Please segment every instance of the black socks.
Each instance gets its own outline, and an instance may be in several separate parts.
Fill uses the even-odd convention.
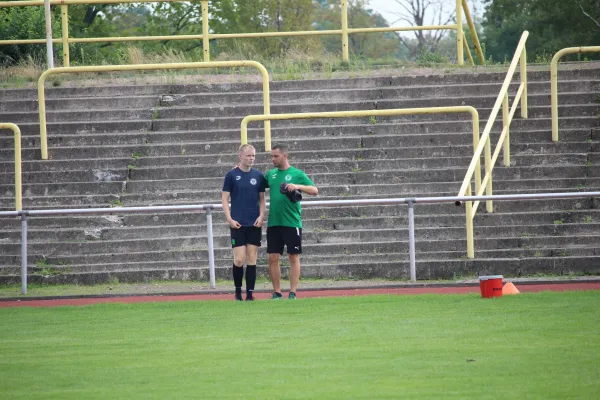
[[[241,291],[244,272],[244,270],[243,266],[239,267],[238,267],[234,264],[232,269],[234,282],[235,290],[236,295],[241,295]]]
[[[256,276],[256,265],[248,265],[246,269],[246,295],[252,297],[255,288]],[[236,295],[241,295],[242,291],[242,286],[244,274],[244,267],[238,267],[234,264],[232,268],[233,277]]]
[[[256,279],[256,265],[247,265],[246,272],[246,295],[252,297],[254,291]]]

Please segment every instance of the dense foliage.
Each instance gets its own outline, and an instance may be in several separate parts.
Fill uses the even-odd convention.
[[[483,18],[477,26],[487,59],[500,62],[510,58],[523,31],[527,29],[530,33],[527,47],[530,61],[548,61],[554,53],[564,47],[596,45],[600,42],[600,0],[482,0],[485,7]],[[148,3],[69,6],[70,37],[157,36],[176,35],[200,35],[202,31],[201,1],[195,0],[181,3]],[[276,32],[341,29],[341,0],[214,0],[209,2],[209,25],[211,33]],[[341,40],[340,35],[323,35],[241,39],[211,40],[211,59],[231,59],[248,58],[257,59],[317,60],[330,54],[339,59]],[[430,59],[447,60],[455,54],[454,31],[441,31],[443,35],[433,32],[427,34],[417,31],[416,35],[391,33],[350,34],[350,52],[354,58],[371,59]],[[182,59],[199,61],[203,59],[202,40],[166,40],[156,41],[72,44],[70,48],[72,65],[132,62],[132,48],[140,54],[155,54],[167,52]],[[0,39],[44,39],[44,7],[32,7],[0,8]],[[384,27],[390,24],[380,14],[370,9],[369,0],[349,0],[349,27]],[[28,58],[44,60],[45,45],[2,45],[0,49],[0,65],[11,65]],[[433,4],[434,0],[393,0],[409,12],[399,19],[412,25],[451,22],[454,16],[446,9],[443,21],[421,21],[428,14],[420,11]],[[60,7],[53,7],[52,13],[54,38],[60,37]],[[60,54],[61,46],[55,44],[55,54]],[[586,54],[585,58],[598,57],[598,54]]]

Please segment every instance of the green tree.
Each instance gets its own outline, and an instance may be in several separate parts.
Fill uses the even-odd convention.
[[[404,53],[406,49],[402,44],[398,36],[391,32],[389,33],[365,33],[349,35],[349,50],[351,54],[364,58],[374,58],[378,59],[398,57]],[[362,28],[389,27],[387,21],[378,13],[367,7],[367,2],[363,0],[348,0],[348,25],[352,28]],[[341,29],[341,2],[337,0],[316,0],[314,7],[314,28],[318,30],[330,30]],[[323,36],[322,40],[324,47],[329,53],[341,53],[341,38],[338,34],[333,36]]]
[[[557,0],[485,0],[485,10],[483,23],[484,33],[484,42],[487,55],[498,61],[512,58],[515,49],[522,34],[526,29],[530,33],[527,43],[528,59],[533,60],[542,60],[546,61],[561,48],[597,45],[600,41],[600,2],[596,0],[575,0],[571,1]],[[589,53],[585,57],[599,57],[594,53]]]
[[[7,40],[45,39],[45,15],[43,7],[12,7],[10,8],[0,8],[0,38]],[[13,65],[28,57],[28,56],[34,59],[45,60],[45,45],[2,45],[0,48],[0,65]],[[52,16],[53,31],[56,37],[60,37],[60,27],[58,14],[55,9]]]

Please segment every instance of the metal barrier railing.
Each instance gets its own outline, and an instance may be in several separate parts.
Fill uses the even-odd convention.
[[[21,133],[19,128],[16,124],[10,123],[0,123],[0,130],[7,129],[13,131],[14,135],[14,158],[15,180],[15,209],[18,211],[22,210],[22,171],[21,148]]]
[[[600,46],[592,46],[588,47],[575,47],[560,49],[553,57],[551,63],[551,103],[552,125],[552,141],[556,142],[559,140],[558,127],[558,62],[560,58],[568,54],[576,54],[588,52],[600,52]]]
[[[44,85],[47,77],[56,74],[75,73],[96,72],[119,71],[157,70],[178,69],[209,68],[252,67],[259,69],[262,78],[264,110],[265,114],[270,115],[270,95],[269,76],[268,72],[264,66],[258,62],[247,60],[241,61],[200,62],[188,63],[146,64],[122,65],[90,66],[80,67],[65,67],[49,69],[42,73],[38,81],[38,99],[39,103],[40,137],[41,155],[42,159],[47,160],[48,156],[45,99],[45,89]],[[265,136],[270,136],[270,121],[265,121],[264,128],[265,132]]]
[[[423,30],[455,30],[457,34],[457,58],[459,66],[464,64],[463,46],[466,39],[463,32],[462,17],[464,12],[477,54],[480,60],[481,64],[485,64],[485,58],[483,54],[466,0],[456,0],[456,24],[406,27],[364,28],[348,28],[348,0],[341,0],[341,29],[332,30],[308,31],[245,33],[231,33],[225,34],[209,33],[209,0],[202,0],[202,35],[182,35],[127,37],[89,38],[69,38],[68,5],[89,4],[149,3],[155,0],[49,0],[51,5],[61,5],[61,21],[62,37],[58,39],[52,39],[51,43],[61,43],[63,50],[63,66],[68,67],[70,63],[69,50],[70,43],[117,42],[146,41],[181,40],[203,40],[204,62],[210,61],[210,39],[251,38],[272,37],[307,36],[342,35],[342,58],[346,63],[349,59],[349,35],[359,33],[392,32]],[[44,0],[35,0],[31,1],[0,1],[0,8],[5,7],[44,6]],[[43,39],[24,39],[22,40],[0,40],[0,45],[19,44],[42,44],[47,42]],[[186,0],[159,0],[163,2],[183,2]],[[472,58],[468,57],[472,64]]]
[[[12,211],[0,211],[0,217],[21,217],[21,294],[27,294],[27,270],[28,266],[27,243],[28,218],[55,215],[124,214],[170,212],[183,212],[206,211],[207,219],[207,232],[210,284],[212,289],[216,287],[215,276],[214,252],[212,218],[212,211],[222,209],[222,204],[210,204],[206,205],[192,205],[102,208],[77,209],[34,210]],[[600,197],[600,192],[573,192],[571,193],[552,193],[482,196],[419,197],[409,198],[369,199],[352,200],[302,201],[302,207],[327,206],[393,205],[408,204],[408,220],[410,279],[412,283],[416,282],[416,245],[414,215],[414,204],[454,203],[477,200],[482,201],[492,200],[497,201],[511,201],[545,199]]]
[[[527,88],[526,51],[525,46],[528,35],[526,30],[522,35],[509,68],[507,74],[483,132],[457,196],[471,196],[471,180],[474,174],[480,173],[479,165],[481,156],[485,148],[485,176],[478,188],[476,184],[476,196],[482,196],[484,189],[488,196],[492,196],[492,171],[501,150],[504,150],[504,166],[510,166],[510,143],[509,126],[521,100],[521,116],[527,119]],[[467,252],[467,257],[474,258],[474,243],[473,222],[480,201],[466,201],[466,210]],[[503,128],[492,157],[491,153],[490,133],[499,111],[502,106]],[[520,85],[510,110],[508,102],[508,89],[518,64],[520,64]],[[493,203],[491,199],[486,202],[487,212],[493,212]]]

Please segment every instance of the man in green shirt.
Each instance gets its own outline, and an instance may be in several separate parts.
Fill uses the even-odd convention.
[[[272,162],[275,168],[267,172],[265,176],[270,192],[270,204],[267,233],[268,270],[274,289],[272,299],[282,299],[280,283],[281,278],[280,259],[286,246],[290,265],[290,288],[289,299],[295,299],[300,276],[300,262],[302,231],[301,206],[294,196],[304,193],[314,196],[318,194],[318,189],[303,171],[290,165],[288,159],[288,147],[282,144],[278,144],[272,147]]]

